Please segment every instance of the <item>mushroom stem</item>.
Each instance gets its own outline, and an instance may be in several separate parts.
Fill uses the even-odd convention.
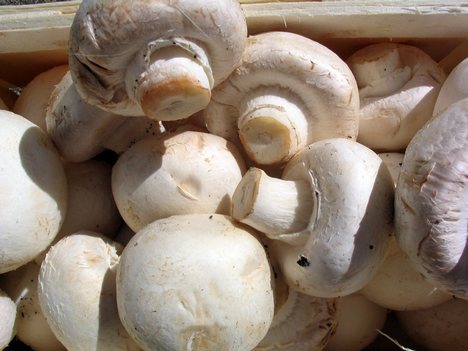
[[[248,94],[241,104],[238,125],[240,138],[246,151],[250,158],[259,164],[267,165],[271,164],[275,164],[289,160],[297,151],[306,146],[308,126],[306,117],[300,107],[300,103],[286,90],[269,87],[267,88],[259,88]]]
[[[262,232],[272,239],[276,239],[290,242],[295,237],[291,233],[299,232],[307,227],[312,211],[314,211],[315,203],[311,188],[306,181],[301,180],[295,181],[278,179],[269,176],[262,170],[258,168],[250,168],[246,173],[237,187],[233,195],[232,217],[237,220],[254,228]]]
[[[354,62],[351,68],[355,76],[360,90],[359,91],[361,97],[373,97],[390,95],[391,93],[400,90],[411,78],[412,74],[410,66],[404,66],[399,53],[397,49],[384,51],[376,50],[360,62]]]
[[[125,77],[127,92],[133,99],[139,103],[146,116],[157,120],[163,121],[184,119],[201,110],[209,103],[211,96],[211,89],[213,85],[213,79],[207,56],[204,49],[194,43],[178,38],[169,40],[165,39],[155,40],[137,54],[133,64],[129,66]]]

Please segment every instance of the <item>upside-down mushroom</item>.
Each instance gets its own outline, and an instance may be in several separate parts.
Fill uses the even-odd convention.
[[[272,321],[274,312],[274,297],[272,272],[266,252],[260,241],[247,228],[234,223],[229,217],[216,214],[192,214],[171,216],[151,223],[135,234],[122,253],[117,276],[117,299],[120,318],[129,333],[143,350],[184,350],[229,351],[252,350],[265,336]]]
[[[276,240],[274,252],[287,282],[292,287],[306,294],[323,297],[344,296],[361,289],[370,279],[383,259],[392,230],[394,186],[389,171],[375,152],[352,140],[338,138],[319,141],[310,145],[301,151],[287,163],[282,179],[270,177],[259,168],[251,168],[244,176],[234,192],[232,215],[235,219],[251,226]]]
[[[400,175],[396,188],[395,205],[395,234],[400,247],[407,253],[417,270],[422,273],[431,284],[449,293],[462,298],[468,298],[468,258],[467,254],[468,188],[468,97],[453,104],[426,124],[411,141],[406,150]]]
[[[121,115],[134,116],[145,115],[156,120],[174,120],[186,118],[205,107],[209,102],[212,88],[225,79],[237,65],[245,45],[247,30],[245,16],[237,0],[182,1],[120,1],[100,0],[82,2],[74,18],[70,33],[69,59],[71,72],[79,92],[89,103]]]
[[[446,77],[441,67],[428,55],[422,50],[414,46],[397,43],[384,42],[370,45],[358,50],[346,60],[356,78],[359,87],[360,105],[361,109],[360,116],[358,141],[374,150],[385,151],[402,151],[414,135],[430,118],[441,86]]]
[[[212,100],[203,113],[209,131],[235,142],[239,137],[246,152],[253,161],[259,164],[267,165],[284,163],[298,151],[312,142],[327,138],[338,137],[356,139],[358,130],[359,116],[359,99],[356,81],[345,62],[329,49],[315,41],[300,35],[287,32],[268,32],[250,37],[239,67],[219,86],[213,92]]]

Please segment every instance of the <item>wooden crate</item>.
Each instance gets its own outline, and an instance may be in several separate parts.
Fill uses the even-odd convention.
[[[320,42],[334,51],[344,59],[357,49],[371,43],[385,41],[402,42],[420,47],[441,64],[447,73],[459,62],[468,55],[468,3],[460,1],[375,1],[371,0],[311,1],[290,1],[245,0],[241,1],[246,14],[250,35],[273,30],[288,31],[304,35]],[[9,88],[23,86],[37,74],[51,67],[67,62],[68,35],[70,26],[80,1],[17,6],[0,6],[0,95],[11,107],[16,96]],[[389,350],[392,344],[379,341],[375,344],[376,350]]]
[[[435,59],[442,62],[447,72],[468,52],[468,3],[457,1],[442,2],[438,1],[356,1],[352,0],[332,1],[287,1],[241,0],[247,17],[250,34],[274,30],[290,31],[307,36],[324,44],[344,58],[356,49],[372,42],[385,41],[405,42],[422,48]],[[80,1],[71,1],[34,5],[12,6],[0,6],[0,77],[3,81],[0,94],[10,105],[14,97],[6,88],[6,82],[12,85],[23,86],[36,74],[53,66],[66,62],[69,29]],[[458,53],[452,51],[458,47]]]

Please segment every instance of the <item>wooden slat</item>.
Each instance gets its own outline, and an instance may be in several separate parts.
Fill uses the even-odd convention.
[[[468,38],[468,3],[460,1],[357,1],[351,0],[318,2],[314,1],[285,1],[241,0],[247,18],[250,32],[255,33],[272,30],[286,30],[306,35],[314,39],[324,40],[337,39],[384,38],[390,40],[428,38]],[[69,28],[80,1],[34,5],[0,6],[0,53],[23,52],[31,52],[39,50],[58,50],[67,48]]]

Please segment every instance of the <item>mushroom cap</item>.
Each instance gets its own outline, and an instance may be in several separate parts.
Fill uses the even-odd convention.
[[[319,141],[308,146],[289,161],[283,173],[283,180],[308,180],[315,198],[315,207],[306,230],[291,235],[301,238],[302,243],[296,242],[292,245],[280,244],[275,251],[286,280],[290,286],[306,294],[322,297],[344,296],[357,291],[367,284],[383,260],[393,227],[393,206],[394,186],[388,169],[377,154],[363,145],[348,139],[337,138]]]
[[[431,284],[459,297],[468,298],[468,258],[466,252],[468,209],[468,97],[453,104],[442,113],[436,116],[417,133],[408,146],[405,155],[396,191],[395,202],[395,232],[399,245],[408,255],[415,265],[416,269],[424,275]]]
[[[327,343],[329,339],[336,329],[336,299],[327,299],[306,295],[289,288],[285,282],[280,271],[276,267],[272,267],[275,273],[275,314],[268,332],[262,340],[254,349],[256,351],[321,351]],[[274,258],[270,256],[273,266]]]
[[[120,317],[127,330],[144,350],[173,350],[192,349],[236,351],[253,349],[266,334],[274,315],[274,301],[271,269],[265,250],[259,240],[247,229],[236,224],[227,216],[212,214],[195,214],[174,216],[155,221],[136,233],[123,251],[117,275],[117,298]]]
[[[368,299],[381,306],[391,310],[414,310],[430,307],[448,300],[452,296],[431,285],[414,267],[410,259],[402,250],[399,246],[394,236],[392,236],[389,245],[385,258],[377,272],[372,279],[360,292]],[[395,186],[396,186],[404,156],[402,153],[385,153],[379,155],[382,159],[391,173]]]
[[[0,351],[7,347],[10,342],[16,334],[16,320],[17,312],[15,303],[12,300],[4,291],[0,290]]]
[[[111,183],[112,166],[103,160],[93,159],[88,161],[77,163],[66,163],[65,168],[68,184],[68,203],[66,215],[62,226],[59,233],[55,239],[56,242],[65,236],[83,229],[101,233],[111,238],[119,228],[122,221],[113,197]]]
[[[0,111],[0,122],[2,126],[0,133],[0,161],[2,166],[0,170],[0,202],[5,205],[0,207],[0,274],[12,270],[32,260],[50,245],[58,232],[65,216],[67,201],[67,182],[63,165],[55,148],[46,133],[37,126],[23,117],[8,111]]]
[[[288,32],[267,32],[249,37],[241,62],[228,78],[212,92],[212,100],[203,113],[209,131],[213,133],[227,138],[232,141],[237,139],[237,120],[239,116],[240,103],[247,93],[266,86],[292,91],[295,95],[299,108],[303,110],[309,121],[307,141],[304,146],[312,142],[333,137],[344,137],[353,139],[357,137],[359,118],[359,97],[355,78],[344,61],[326,47],[306,37]]]
[[[0,280],[0,288],[4,290],[16,303],[17,307],[17,330],[16,337],[35,351],[65,351],[65,347],[59,342],[53,333],[41,310],[38,299],[37,290],[40,265],[34,260],[13,271],[5,273]]]
[[[116,298],[116,272],[119,261],[118,251],[122,248],[117,244],[99,234],[88,231],[81,231],[62,239],[49,250],[40,268],[38,288],[38,295],[40,306],[52,330],[56,336],[68,350],[138,350],[120,322],[117,309]]]
[[[42,130],[46,131],[46,112],[50,96],[57,85],[68,71],[68,65],[60,65],[47,70],[37,75],[22,89],[21,94],[16,101],[13,107],[13,112],[22,116],[39,126]]]
[[[112,189],[117,206],[124,220],[130,228],[136,232],[146,225],[155,220],[177,214],[198,213],[215,213],[230,214],[231,199],[237,185],[245,171],[245,164],[237,149],[231,143],[220,137],[207,133],[192,131],[178,133],[165,135],[158,137],[150,137],[138,142],[120,156],[113,169],[112,180]]]
[[[415,310],[429,308],[449,300],[452,296],[429,283],[414,267],[412,262],[399,246],[393,236],[390,241],[389,248],[385,258],[372,280],[359,292],[371,301],[385,308],[398,311],[409,310]]]
[[[453,69],[449,74],[443,84],[439,92],[434,108],[433,112],[433,116],[436,116],[448,107],[453,103],[468,97],[468,58],[466,58],[457,65]]]
[[[387,316],[388,311],[384,308],[370,301],[361,294],[356,293],[339,298],[336,303],[336,318],[337,326],[336,331],[331,337],[324,349],[326,351],[358,351],[363,350],[373,342],[379,335],[378,331],[383,329]]]
[[[89,103],[120,114],[139,116],[143,115],[142,109],[134,100],[130,100],[124,83],[127,68],[135,56],[150,54],[159,40],[170,40],[181,37],[193,41],[206,50],[213,78],[213,84],[217,85],[227,77],[238,62],[244,47],[247,34],[247,28],[243,12],[238,1],[234,0],[176,1],[165,0],[155,1],[126,1],[95,0],[82,2],[71,25],[69,52],[70,69],[79,92]]]
[[[398,322],[402,329],[409,337],[420,345],[422,349],[435,350],[464,351],[468,349],[468,340],[466,333],[468,326],[468,301],[456,298],[441,304],[425,309],[410,311],[401,311],[396,313]]]
[[[346,60],[354,74],[358,83],[361,109],[360,116],[358,141],[374,150],[385,151],[399,151],[404,149],[416,132],[430,119],[440,88],[446,77],[444,71],[432,58],[419,48],[409,45],[385,42],[370,45],[358,50]]]

